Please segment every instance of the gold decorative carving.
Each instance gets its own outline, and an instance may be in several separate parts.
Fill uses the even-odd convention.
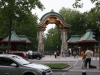
[[[52,12],[54,12],[53,8],[51,11]]]

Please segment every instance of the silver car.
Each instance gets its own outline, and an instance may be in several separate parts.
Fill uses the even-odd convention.
[[[28,61],[19,56],[11,54],[0,54],[0,75],[52,75],[52,71],[51,68],[45,65],[33,63],[31,63]]]

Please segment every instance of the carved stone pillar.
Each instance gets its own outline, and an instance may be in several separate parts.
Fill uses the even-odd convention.
[[[37,36],[38,40],[38,50],[42,55],[43,57],[44,55],[44,45],[43,41],[44,37],[43,33],[44,31],[42,28],[39,32],[38,30]]]
[[[67,29],[60,29],[61,33],[61,38],[62,42],[61,49],[61,55],[62,57],[62,52],[66,53],[67,57],[68,55],[68,45],[66,41],[67,41]]]

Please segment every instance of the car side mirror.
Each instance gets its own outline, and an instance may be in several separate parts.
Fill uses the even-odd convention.
[[[18,67],[18,65],[14,63],[12,63],[11,66],[16,67]]]

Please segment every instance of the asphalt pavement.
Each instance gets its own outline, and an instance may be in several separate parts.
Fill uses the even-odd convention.
[[[98,65],[96,69],[87,69],[89,68],[85,69],[81,69],[81,64],[80,66],[76,66],[77,63],[78,65],[78,62],[82,60],[81,56],[77,57],[79,58],[74,58],[73,56],[67,57],[62,57],[62,56],[55,58],[54,55],[49,56],[51,55],[45,55],[45,57],[44,57],[40,60],[36,60],[34,61],[39,61],[43,62],[41,61],[46,62],[56,62],[54,63],[59,62],[65,62],[70,64],[70,62],[74,62],[75,63],[68,68],[60,69],[53,69],[53,71],[66,71],[64,72],[69,71],[80,71],[84,72],[82,71],[91,72],[100,72],[100,69]],[[92,60],[94,61],[98,61],[99,64],[99,57],[93,57]],[[93,65],[94,65],[94,64],[93,63]]]

